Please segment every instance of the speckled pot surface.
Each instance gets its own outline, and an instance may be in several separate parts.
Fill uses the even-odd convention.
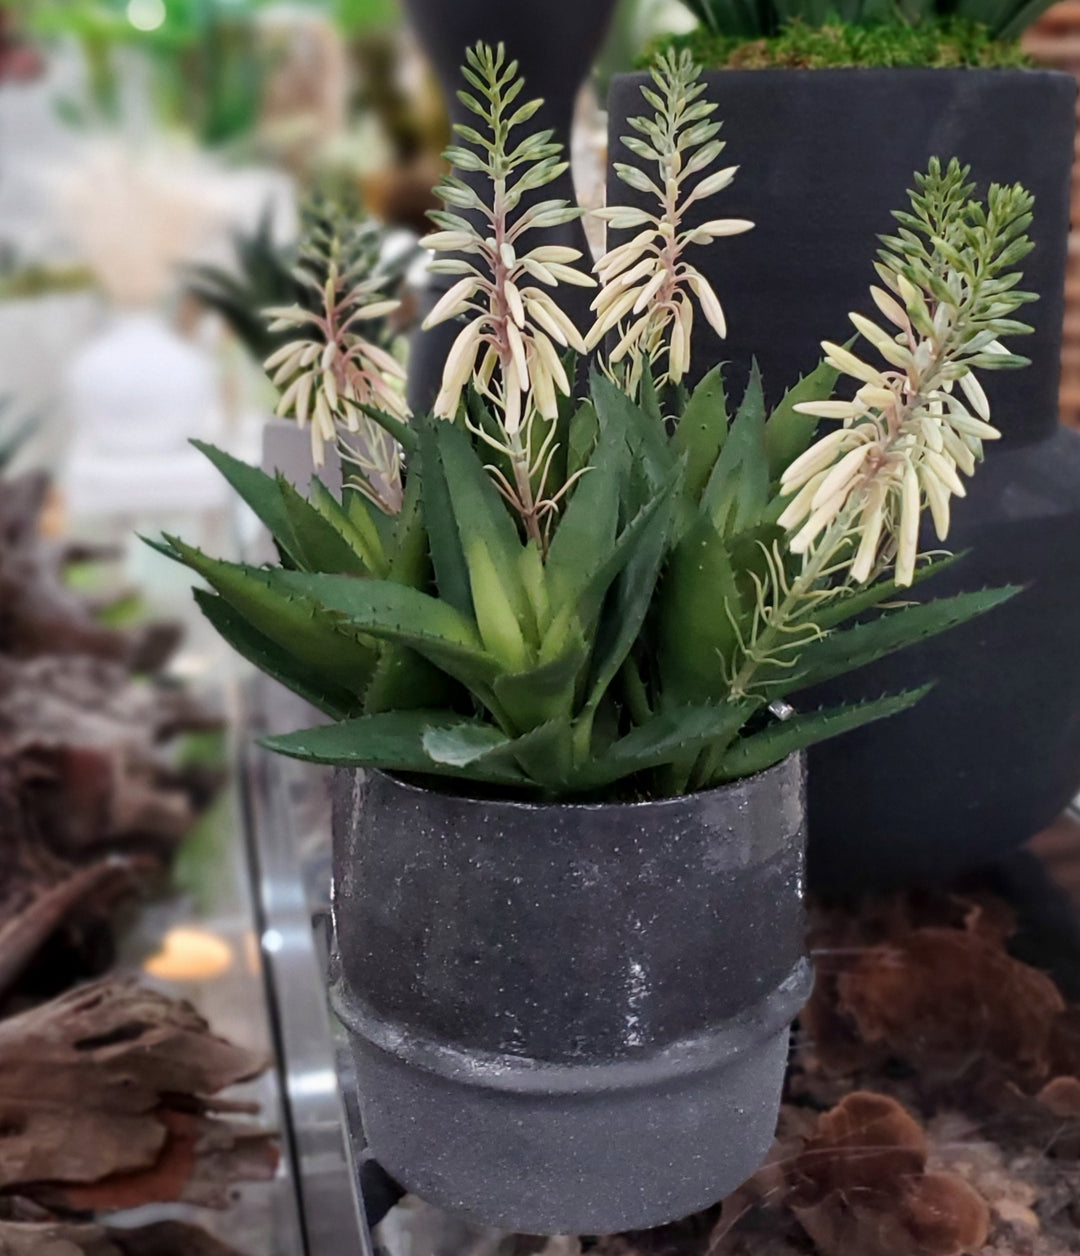
[[[635,805],[547,806],[476,800],[425,790],[379,773],[337,775],[335,805],[336,1010],[351,1033],[366,1136],[376,1157],[404,1186],[432,1202],[503,1228],[529,1233],[602,1233],[662,1224],[715,1202],[755,1171],[772,1140],[787,1052],[788,1028],[809,991],[803,916],[804,781],[802,760],[794,757],[755,777],[691,797]]]

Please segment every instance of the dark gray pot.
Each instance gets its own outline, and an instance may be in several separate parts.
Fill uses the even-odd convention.
[[[519,135],[550,128],[569,155],[571,126],[577,94],[599,51],[617,0],[405,0],[406,12],[441,81],[452,120],[478,126],[477,119],[457,99],[456,92],[464,85],[460,71],[466,48],[481,40],[493,45],[503,41],[509,57],[518,61],[527,84],[522,99],[543,98],[544,106]],[[409,401],[415,411],[429,408],[438,392],[443,365],[459,327],[456,322],[414,334],[410,355]],[[588,266],[588,246],[580,222],[547,231],[533,231],[526,237],[530,248],[545,243],[563,244],[581,250]],[[559,298],[567,312],[582,329],[588,326],[588,308],[592,295],[586,289],[563,286]],[[570,171],[554,183],[534,193],[523,202],[560,198],[577,203]],[[428,295],[425,309],[430,309],[453,280],[440,277]]]
[[[756,1169],[771,1144],[786,1061],[789,1025],[808,994],[811,970],[803,946],[803,763],[796,756],[756,777],[691,797],[635,805],[547,806],[470,799],[426,790],[379,773],[338,775],[336,804],[334,917],[339,955],[334,1004],[351,1034],[365,1131],[377,1160],[404,1186],[431,1202],[499,1227],[526,1233],[601,1233],[660,1225],[724,1197]]]
[[[1016,344],[1033,362],[1028,370],[984,376],[997,424],[1005,433],[955,509],[949,548],[972,552],[926,592],[929,596],[1010,582],[1028,586],[1024,594],[986,618],[833,684],[813,698],[833,702],[862,698],[936,678],[938,688],[911,712],[823,744],[809,753],[810,877],[820,889],[843,889],[945,879],[998,857],[1053,819],[1080,785],[1080,507],[1080,436],[1058,426],[1057,395],[1076,94],[1073,77],[1045,70],[820,70],[724,71],[708,75],[709,98],[719,103],[727,146],[721,162],[741,165],[733,187],[700,206],[702,216],[746,216],[758,224],[747,236],[696,251],[695,260],[713,282],[729,316],[730,337],[722,343],[697,319],[694,366],[698,374],[723,359],[736,394],[756,354],[772,401],[820,358],[819,340],[848,338],[850,309],[873,314],[868,294],[877,234],[892,229],[891,210],[905,205],[905,188],[933,154],[970,163],[977,183],[1021,181],[1035,193],[1034,251],[1024,263],[1025,286],[1042,295],[1025,313],[1037,331]],[[633,160],[618,144],[629,116],[641,112],[640,75],[617,80],[611,95],[612,158]]]

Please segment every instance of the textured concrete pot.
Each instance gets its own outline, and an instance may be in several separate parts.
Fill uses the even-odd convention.
[[[405,0],[406,12],[439,77],[453,121],[477,126],[477,119],[458,101],[456,93],[463,85],[460,71],[466,49],[481,39],[493,45],[503,41],[509,57],[518,61],[527,84],[522,99],[543,98],[544,106],[519,135],[550,128],[569,154],[570,131],[577,94],[602,44],[616,0],[453,0]],[[438,391],[443,365],[460,325],[452,323],[414,334],[410,357],[409,401],[415,411],[429,407]],[[533,231],[528,235],[529,248],[545,243],[569,245],[590,256],[580,221],[546,231]],[[588,325],[588,308],[592,295],[585,288],[563,287],[559,299],[580,327]],[[522,203],[558,198],[576,202],[571,172],[567,170],[557,181],[528,196]],[[427,295],[429,309],[455,279],[440,276]]]
[[[721,161],[741,166],[733,187],[699,207],[703,216],[746,216],[758,225],[749,235],[697,251],[695,259],[714,283],[728,315],[731,335],[721,344],[699,320],[694,366],[699,373],[723,359],[736,395],[756,354],[772,400],[818,361],[820,339],[847,339],[849,309],[867,311],[877,233],[892,229],[891,210],[906,204],[905,189],[933,155],[970,162],[976,183],[1021,181],[1035,193],[1034,252],[1024,261],[1025,287],[1042,294],[1024,313],[1037,332],[1016,342],[1033,363],[1027,370],[984,376],[997,424],[1005,434],[955,509],[949,548],[972,552],[926,592],[936,595],[1010,582],[1028,586],[1023,595],[990,616],[832,684],[818,698],[832,702],[871,696],[936,677],[936,690],[911,712],[815,747],[809,755],[810,878],[821,889],[942,880],[994,859],[1052,820],[1080,784],[1080,479],[1080,435],[1058,427],[1057,400],[1076,92],[1073,77],[1044,70],[890,70],[726,71],[709,75],[709,98],[719,103],[727,147]],[[629,116],[641,112],[640,75],[617,80],[611,96],[612,158],[632,161],[617,143]]]
[[[758,776],[693,797],[633,805],[547,806],[476,800],[429,791],[380,774],[338,774],[335,816],[334,913],[338,953],[334,1003],[351,1036],[365,1131],[376,1159],[403,1185],[429,1201],[492,1225],[527,1233],[604,1233],[665,1223],[720,1199],[756,1169],[772,1141],[787,1053],[789,1025],[809,993],[810,969],[803,944],[803,764],[794,757]]]

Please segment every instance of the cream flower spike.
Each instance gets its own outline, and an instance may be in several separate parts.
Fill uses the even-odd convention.
[[[657,200],[657,212],[619,206],[593,211],[613,230],[641,229],[636,235],[606,252],[594,266],[602,287],[592,306],[596,319],[585,341],[591,350],[617,328],[618,340],[607,360],[610,369],[624,362],[624,383],[633,395],[638,390],[645,367],[656,368],[667,359],[654,378],[658,384],[679,382],[689,370],[695,303],[719,338],[727,335],[726,319],[719,299],[704,275],[683,258],[688,248],[751,230],[754,223],[738,218],[714,218],[694,227],[683,226],[689,208],[731,185],[738,167],[727,167],[693,180],[712,167],[725,145],[717,139],[721,124],[710,119],[718,106],[700,99],[706,87],[690,54],[671,51],[659,60],[651,72],[657,90],[642,88],[645,99],[656,111],[653,117],[634,117],[629,124],[639,135],[623,137],[622,142],[632,153],[657,167],[655,180],[637,166],[616,162],[616,174],[628,186]]]
[[[1026,360],[1008,352],[998,337],[1032,330],[1009,316],[1033,297],[1014,288],[1020,276],[1000,273],[1031,249],[1025,232],[1031,220],[1031,196],[1020,187],[992,186],[986,207],[972,199],[966,171],[954,160],[944,172],[935,160],[912,196],[912,213],[896,214],[904,230],[900,236],[886,237],[876,270],[886,287],[871,287],[871,297],[888,328],[857,312],[849,316],[857,332],[885,362],[877,367],[843,346],[824,341],[825,361],[858,386],[851,401],[814,401],[794,407],[806,415],[843,422],[843,427],[824,436],[784,471],[780,491],[794,495],[779,519],[780,526],[795,530],[789,549],[805,556],[840,535],[855,546],[849,573],[856,583],[866,582],[894,563],[897,586],[909,586],[914,578],[921,511],[928,506],[938,539],[944,541],[950,529],[952,498],[967,494],[960,474],[971,476],[983,455],[983,442],[1002,436],[990,422],[990,403],[974,370],[1024,365]]]
[[[458,92],[460,100],[483,122],[484,132],[457,123],[454,130],[465,145],[453,145],[445,155],[454,168],[435,189],[446,208],[429,215],[439,229],[420,241],[423,246],[443,256],[428,266],[433,273],[460,276],[425,319],[425,329],[455,318],[463,323],[448,356],[434,410],[438,417],[454,418],[469,381],[492,402],[503,431],[501,440],[478,428],[477,433],[510,459],[514,475],[513,485],[498,473],[495,481],[522,516],[531,537],[541,541],[540,519],[553,512],[556,502],[543,500],[543,486],[553,450],[546,434],[533,441],[534,419],[554,420],[559,415],[558,395],[570,396],[571,382],[561,360],[567,348],[584,354],[585,339],[557,302],[557,288],[564,284],[594,288],[596,281],[573,265],[583,256],[578,249],[552,243],[525,247],[527,232],[556,227],[580,217],[582,212],[563,200],[545,199],[520,212],[523,197],[551,183],[569,168],[551,131],[541,131],[511,143],[511,133],[534,116],[544,102],[535,100],[513,107],[524,86],[516,61],[507,62],[504,48],[479,44],[467,51],[463,73],[473,91]],[[491,183],[490,205],[457,172],[481,174]]]
[[[435,413],[446,418],[455,416],[464,386],[477,371],[484,387],[501,405],[509,432],[519,429],[531,401],[546,419],[557,416],[556,393],[570,393],[556,346],[585,352],[584,339],[553,297],[535,283],[554,289],[563,283],[591,287],[595,281],[572,265],[583,256],[578,249],[551,244],[523,250],[522,239],[528,231],[560,225],[581,216],[568,202],[549,199],[514,217],[524,194],[544,186],[568,169],[549,131],[535,133],[511,147],[510,133],[537,113],[543,101],[535,100],[510,110],[523,85],[514,62],[507,63],[502,45],[496,52],[481,45],[467,51],[464,76],[480,96],[460,91],[460,100],[486,124],[489,138],[463,124],[454,126],[459,137],[473,147],[453,146],[444,154],[456,170],[483,173],[492,181],[492,202],[489,207],[457,173],[446,176],[435,192],[448,208],[430,215],[441,229],[423,238],[421,244],[434,252],[455,255],[430,263],[431,272],[461,276],[439,301],[423,323],[425,329],[465,315],[465,323],[448,358]],[[478,229],[460,210],[482,216],[485,230]]]
[[[324,466],[326,446],[336,446],[345,461],[359,468],[356,486],[386,513],[396,513],[402,504],[401,449],[366,412],[366,408],[377,409],[404,423],[411,415],[404,395],[405,370],[393,355],[370,338],[372,326],[396,312],[401,302],[384,298],[380,290],[383,280],[376,266],[377,230],[337,209],[329,209],[322,224],[304,244],[294,277],[312,291],[320,308],[316,311],[299,304],[267,310],[270,331],[296,333],[263,364],[281,393],[276,412],[281,417],[293,416],[301,428],[310,428],[314,467]]]

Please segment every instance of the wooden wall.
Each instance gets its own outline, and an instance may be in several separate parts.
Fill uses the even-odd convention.
[[[1072,230],[1069,242],[1069,257],[1066,281],[1066,309],[1062,358],[1061,417],[1065,423],[1080,429],[1080,140],[1073,175]],[[1024,37],[1024,44],[1029,53],[1042,64],[1071,72],[1080,80],[1080,0],[1064,0],[1049,9]]]

